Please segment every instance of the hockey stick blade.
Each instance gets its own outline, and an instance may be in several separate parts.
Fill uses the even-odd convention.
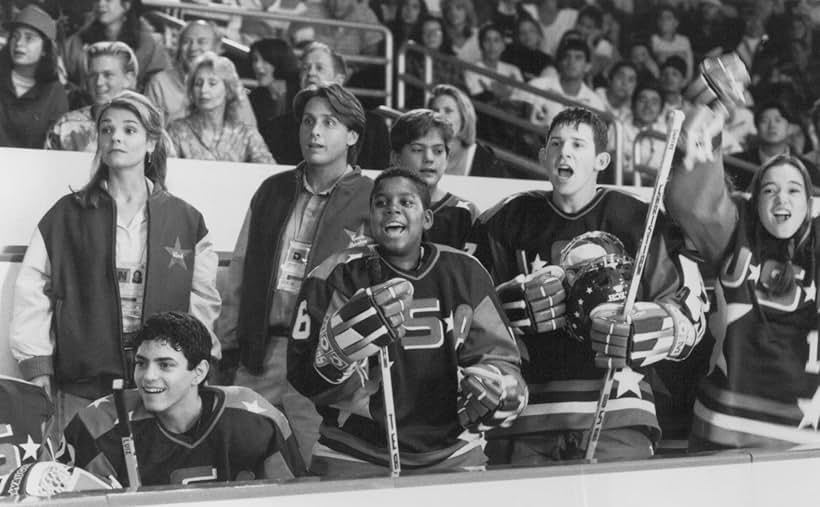
[[[676,148],[685,116],[681,110],[674,110],[669,112],[669,132],[667,136],[661,166],[658,172],[651,200],[649,204],[643,234],[638,252],[635,259],[633,272],[623,309],[623,318],[628,322],[635,303],[643,272],[649,252],[650,245],[662,203],[665,190],[669,177]],[[593,461],[604,422],[606,411],[616,372],[615,368],[608,368],[603,383],[589,433],[588,441],[585,453],[586,460]]]
[[[112,383],[113,396],[118,417],[117,427],[120,434],[124,458],[130,490],[135,490],[141,486],[135,445],[128,412],[126,407],[124,395],[124,379],[114,379]]]

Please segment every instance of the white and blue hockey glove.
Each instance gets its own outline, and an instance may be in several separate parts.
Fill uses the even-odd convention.
[[[324,378],[333,383],[340,383],[352,373],[355,364],[379,352],[380,348],[403,337],[405,333],[404,322],[408,318],[413,294],[413,285],[403,278],[393,278],[383,283],[357,291],[347,303],[325,320],[319,334],[319,341],[314,362],[315,368]]]
[[[686,358],[696,343],[696,334],[694,326],[678,307],[671,303],[635,302],[630,321],[623,319],[623,303],[604,303],[595,307],[590,314],[591,324],[590,338],[592,350],[596,353],[595,364],[600,368],[640,367],[649,365],[667,358]]]
[[[528,392],[525,383],[521,382],[513,375],[504,374],[494,365],[481,364],[463,368],[460,372],[460,395],[458,401],[458,415],[460,424],[467,429],[473,431],[486,431],[496,427],[509,427],[527,405]]]
[[[503,309],[507,316],[513,329],[522,334],[529,334],[549,332],[564,327],[566,323],[566,307],[565,303],[566,293],[563,285],[564,273],[559,266],[549,266],[528,275],[521,274],[495,288]]]

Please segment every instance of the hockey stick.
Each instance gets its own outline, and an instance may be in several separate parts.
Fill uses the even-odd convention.
[[[394,399],[388,347],[384,346],[379,349],[379,362],[382,379],[383,397],[386,422],[386,433],[388,446],[391,477],[399,477],[401,470],[401,466],[399,450],[398,433],[395,410],[395,403]],[[372,258],[368,260],[368,273],[372,283],[381,283],[381,268],[379,258]],[[371,300],[372,304],[376,305],[369,287],[367,293]],[[393,342],[397,337],[393,336]]]
[[[141,486],[141,482],[138,469],[138,464],[134,440],[124,396],[124,380],[120,378],[113,380],[112,385],[114,401],[118,417],[118,422],[117,424],[120,435],[130,490],[135,490]]]
[[[623,309],[622,318],[628,323],[631,319],[631,312],[636,300],[642,275],[648,255],[653,233],[663,200],[664,193],[669,177],[677,143],[680,136],[682,126],[685,116],[681,110],[674,110],[669,113],[671,119],[662,160],[658,173],[648,210],[643,234],[638,252],[635,259],[633,272]],[[595,411],[585,454],[585,459],[593,461],[603,425],[606,411],[616,372],[616,368],[608,367]]]

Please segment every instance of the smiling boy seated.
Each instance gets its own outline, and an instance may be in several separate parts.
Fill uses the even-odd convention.
[[[452,124],[442,115],[428,109],[415,109],[404,113],[394,122],[390,132],[391,150],[391,163],[395,166],[416,173],[428,186],[432,203],[430,207],[434,217],[432,228],[426,231],[425,239],[459,249],[465,249],[467,238],[479,213],[478,208],[471,202],[448,192],[438,186],[447,168],[450,146],[455,134]]]
[[[179,311],[155,314],[147,320],[136,338],[135,389],[125,391],[125,401],[131,422],[142,485],[185,484],[200,482],[262,479],[288,479],[305,474],[304,465],[289,425],[282,413],[253,391],[242,387],[215,387],[203,385],[209,371],[211,337],[203,324],[193,316]],[[65,435],[71,463],[103,477],[114,476],[122,485],[128,482],[113,397],[109,395],[97,400],[79,412],[66,428]]]
[[[527,392],[519,371],[520,357],[488,274],[473,257],[452,248],[422,241],[422,234],[433,225],[428,185],[416,173],[396,168],[384,171],[376,178],[370,201],[370,226],[376,244],[346,250],[332,257],[312,271],[302,288],[288,349],[288,379],[296,389],[312,399],[323,418],[319,441],[314,448],[311,471],[329,478],[388,474],[388,448],[386,439],[384,398],[377,355],[381,346],[388,346],[402,469],[431,471],[480,469],[486,464],[482,431],[492,427],[509,425],[526,405]]]

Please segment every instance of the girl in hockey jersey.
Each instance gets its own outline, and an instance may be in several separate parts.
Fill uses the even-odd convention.
[[[508,426],[526,404],[527,392],[519,373],[520,358],[488,275],[475,259],[455,249],[421,241],[423,232],[432,226],[428,184],[414,173],[400,169],[388,169],[375,180],[370,209],[371,230],[377,244],[343,251],[314,268],[302,288],[288,349],[288,380],[302,393],[312,398],[323,418],[318,445],[314,446],[311,471],[330,478],[386,474],[389,461],[385,427],[385,407],[377,356],[382,345],[388,347],[402,469],[428,471],[481,469],[486,462],[481,431],[496,426]]]
[[[478,208],[472,203],[442,189],[438,185],[446,170],[450,147],[454,134],[453,125],[441,115],[428,109],[415,109],[402,114],[393,124],[390,132],[392,164],[415,173],[427,183],[432,201],[431,208],[434,218],[432,227],[427,231],[425,238],[432,242],[442,244],[464,250],[467,238],[478,215]]]
[[[667,197],[667,209],[680,224],[707,262],[719,269],[718,293],[720,326],[708,376],[701,385],[695,405],[690,449],[755,447],[778,448],[820,444],[820,355],[818,351],[818,308],[816,292],[820,270],[818,243],[820,220],[811,218],[811,178],[806,168],[796,156],[780,155],[763,165],[753,178],[751,200],[733,197],[725,181],[719,141],[709,161],[703,157],[689,169],[679,168],[673,173]]]

